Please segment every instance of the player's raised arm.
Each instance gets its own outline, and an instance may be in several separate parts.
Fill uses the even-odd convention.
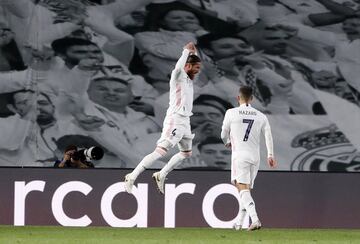
[[[230,123],[229,118],[229,114],[228,110],[225,114],[225,116],[223,122],[221,134],[221,138],[224,143],[226,147],[230,147],[231,146],[230,135]]]
[[[273,140],[272,136],[271,129],[268,119],[265,117],[265,124],[263,127],[263,131],[265,138],[265,142],[267,149],[268,159],[268,163],[271,168],[276,167],[276,162],[274,158],[273,144]]]
[[[184,49],[181,56],[177,62],[175,68],[176,69],[182,69],[184,68],[189,55],[191,54],[195,54],[196,53],[196,49],[194,43],[190,42],[184,46]]]

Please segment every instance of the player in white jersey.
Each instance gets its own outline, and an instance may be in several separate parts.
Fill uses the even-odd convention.
[[[164,156],[171,147],[178,145],[179,150],[180,152],[174,155],[167,164],[163,167],[161,171],[154,173],[153,177],[157,184],[158,190],[164,195],[164,184],[167,174],[171,171],[186,158],[190,157],[192,152],[192,140],[194,136],[191,132],[190,123],[190,116],[192,115],[193,97],[193,80],[195,76],[200,70],[201,62],[200,58],[196,55],[196,49],[194,44],[191,42],[185,46],[181,56],[177,62],[175,68],[171,73],[170,86],[170,90],[169,94],[170,98],[169,106],[163,124],[163,128],[161,137],[157,142],[157,146],[155,150],[146,156],[142,160],[133,171],[125,176],[125,190],[129,193],[131,193],[134,182],[140,173],[151,166],[153,162]]]
[[[231,147],[232,152],[231,175],[231,181],[238,189],[240,197],[240,217],[233,227],[240,230],[246,212],[249,213],[252,223],[248,230],[255,230],[261,228],[261,223],[256,213],[255,204],[250,192],[254,185],[254,181],[258,171],[260,162],[260,137],[262,133],[265,135],[265,140],[268,156],[268,163],[271,168],[276,167],[276,162],[274,158],[273,147],[273,142],[270,125],[266,116],[262,113],[250,105],[252,98],[252,88],[248,86],[244,86],[240,88],[240,92],[238,99],[240,106],[236,108],[228,109],[225,115],[222,128],[221,137],[226,147]]]

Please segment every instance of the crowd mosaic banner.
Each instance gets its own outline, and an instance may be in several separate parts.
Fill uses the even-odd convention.
[[[360,22],[358,1],[318,1],[314,0],[242,1],[189,0],[175,1],[129,0],[14,0],[0,2],[0,166],[21,167],[53,167],[55,160],[63,158],[64,148],[72,144],[85,148],[98,145],[106,151],[103,159],[93,162],[96,168],[134,168],[144,156],[153,151],[161,133],[163,121],[169,100],[169,76],[186,43],[195,42],[203,68],[194,81],[194,103],[191,125],[194,136],[193,156],[178,168],[213,168],[224,171],[230,168],[230,151],[223,147],[220,140],[221,125],[226,110],[238,105],[237,98],[239,85],[250,85],[254,91],[253,106],[267,115],[271,124],[279,170],[290,171],[333,171],[350,172],[359,171],[360,127],[359,93],[360,89],[359,67],[360,63]],[[160,169],[173,154],[175,150],[152,166]],[[266,152],[264,145],[261,150],[263,163]],[[269,170],[264,163],[260,170]]]

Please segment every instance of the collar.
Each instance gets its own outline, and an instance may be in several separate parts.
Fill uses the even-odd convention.
[[[243,105],[242,103],[239,107],[243,108],[246,107],[252,107],[251,104],[246,104],[249,106],[246,106],[245,102]]]

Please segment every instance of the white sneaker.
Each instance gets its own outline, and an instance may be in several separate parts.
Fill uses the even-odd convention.
[[[242,210],[240,210],[240,215],[237,221],[233,224],[233,228],[236,230],[241,230],[242,228],[243,223],[245,218],[246,212],[246,210],[244,209]]]
[[[131,175],[130,173],[125,176],[124,185],[126,192],[130,194],[132,193],[132,188],[134,184],[134,181],[136,180],[132,179],[131,180]]]
[[[246,230],[250,231],[259,230],[262,226],[260,220],[259,220],[255,222],[250,225],[250,227]]]
[[[160,172],[155,172],[152,176],[152,177],[156,183],[157,185],[157,187],[160,193],[163,194],[164,194],[164,187],[165,177],[161,178]]]
[[[233,228],[238,231],[239,230],[241,230],[242,226],[240,223],[237,222],[233,224]]]

